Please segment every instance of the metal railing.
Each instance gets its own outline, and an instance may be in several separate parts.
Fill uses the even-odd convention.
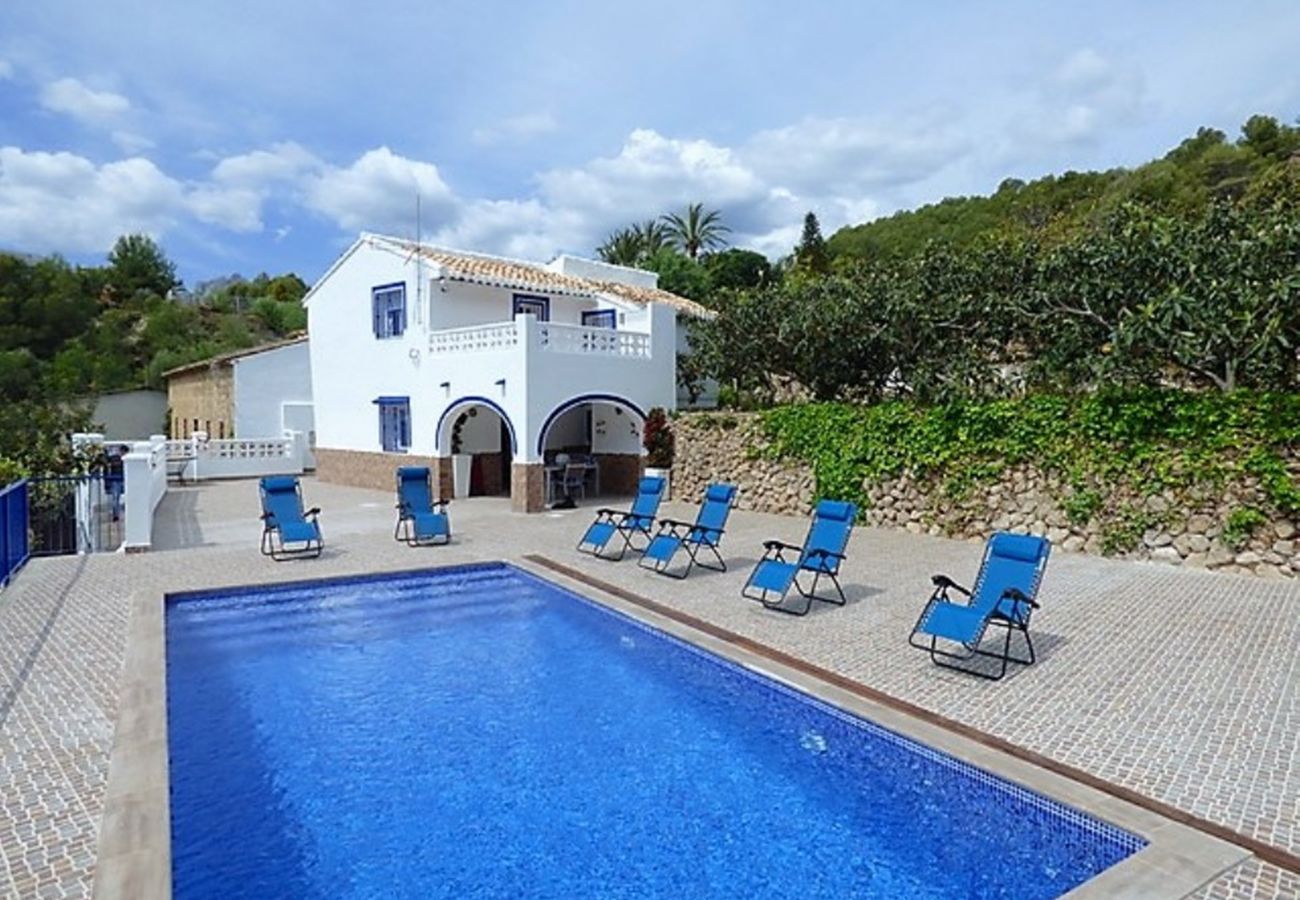
[[[119,473],[94,473],[85,475],[43,476],[28,479],[28,527],[30,556],[43,556],[114,551],[122,544],[124,529],[123,481]]]
[[[28,529],[28,509],[29,485],[26,478],[0,488],[0,586],[7,584],[14,574],[27,561],[29,554]]]

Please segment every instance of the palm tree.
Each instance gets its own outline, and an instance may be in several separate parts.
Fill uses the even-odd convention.
[[[634,224],[631,229],[640,241],[643,259],[649,259],[661,250],[671,247],[674,243],[674,237],[668,225],[662,220],[650,219],[642,223]]]
[[[674,243],[692,259],[696,259],[701,251],[712,249],[724,245],[723,235],[732,230],[721,222],[721,213],[715,210],[704,212],[702,203],[688,205],[685,216],[670,214],[663,216],[661,220]]]
[[[619,229],[610,234],[596,252],[601,260],[610,264],[626,266],[635,266],[641,261],[643,254],[643,243],[635,227]]]

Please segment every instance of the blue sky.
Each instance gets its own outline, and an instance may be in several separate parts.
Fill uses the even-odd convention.
[[[1234,3],[824,2],[457,2],[334,4],[274,0],[207,2],[7,0],[0,9],[0,247],[98,263],[120,233],[143,230],[158,238],[188,284],[222,274],[294,271],[312,282],[361,229],[411,236],[419,194],[426,238],[451,246],[546,260],[561,251],[588,255],[611,229],[698,201],[722,211],[736,243],[779,257],[794,244],[806,210],[816,211],[826,231],[954,194],[989,192],[1005,177],[1141,163],[1207,124],[1234,134],[1248,115],[1260,111],[1290,122],[1300,116],[1300,2]]]

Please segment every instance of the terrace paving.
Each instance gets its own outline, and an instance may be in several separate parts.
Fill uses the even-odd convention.
[[[248,480],[171,489],[157,512],[154,553],[32,560],[0,600],[0,897],[90,897],[131,596],[136,594],[402,569],[538,554],[657,602],[1293,854],[1300,848],[1300,585],[1061,553],[1049,565],[1033,630],[1040,663],[993,683],[939,670],[904,644],[936,570],[966,581],[979,565],[980,544],[866,528],[855,531],[843,581],[850,603],[844,608],[819,605],[803,620],[781,615],[737,596],[765,538],[802,539],[805,521],[755,513],[734,512],[725,543],[730,573],[697,572],[681,582],[654,576],[627,560],[616,564],[591,559],[572,550],[592,507],[533,516],[512,515],[505,500],[479,499],[452,504],[456,543],[446,548],[410,549],[393,541],[391,495],[304,480],[307,502],[321,506],[327,549],[322,559],[277,564],[258,555],[257,484]],[[1300,874],[1252,858],[1201,889],[1198,898],[1300,897]],[[691,517],[693,506],[666,503],[664,514]]]

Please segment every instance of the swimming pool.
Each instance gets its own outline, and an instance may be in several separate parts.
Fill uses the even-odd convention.
[[[1139,850],[1144,840],[780,685],[511,566],[491,564],[389,576],[173,597],[166,611],[173,890],[176,897],[692,896],[1055,897]]]

